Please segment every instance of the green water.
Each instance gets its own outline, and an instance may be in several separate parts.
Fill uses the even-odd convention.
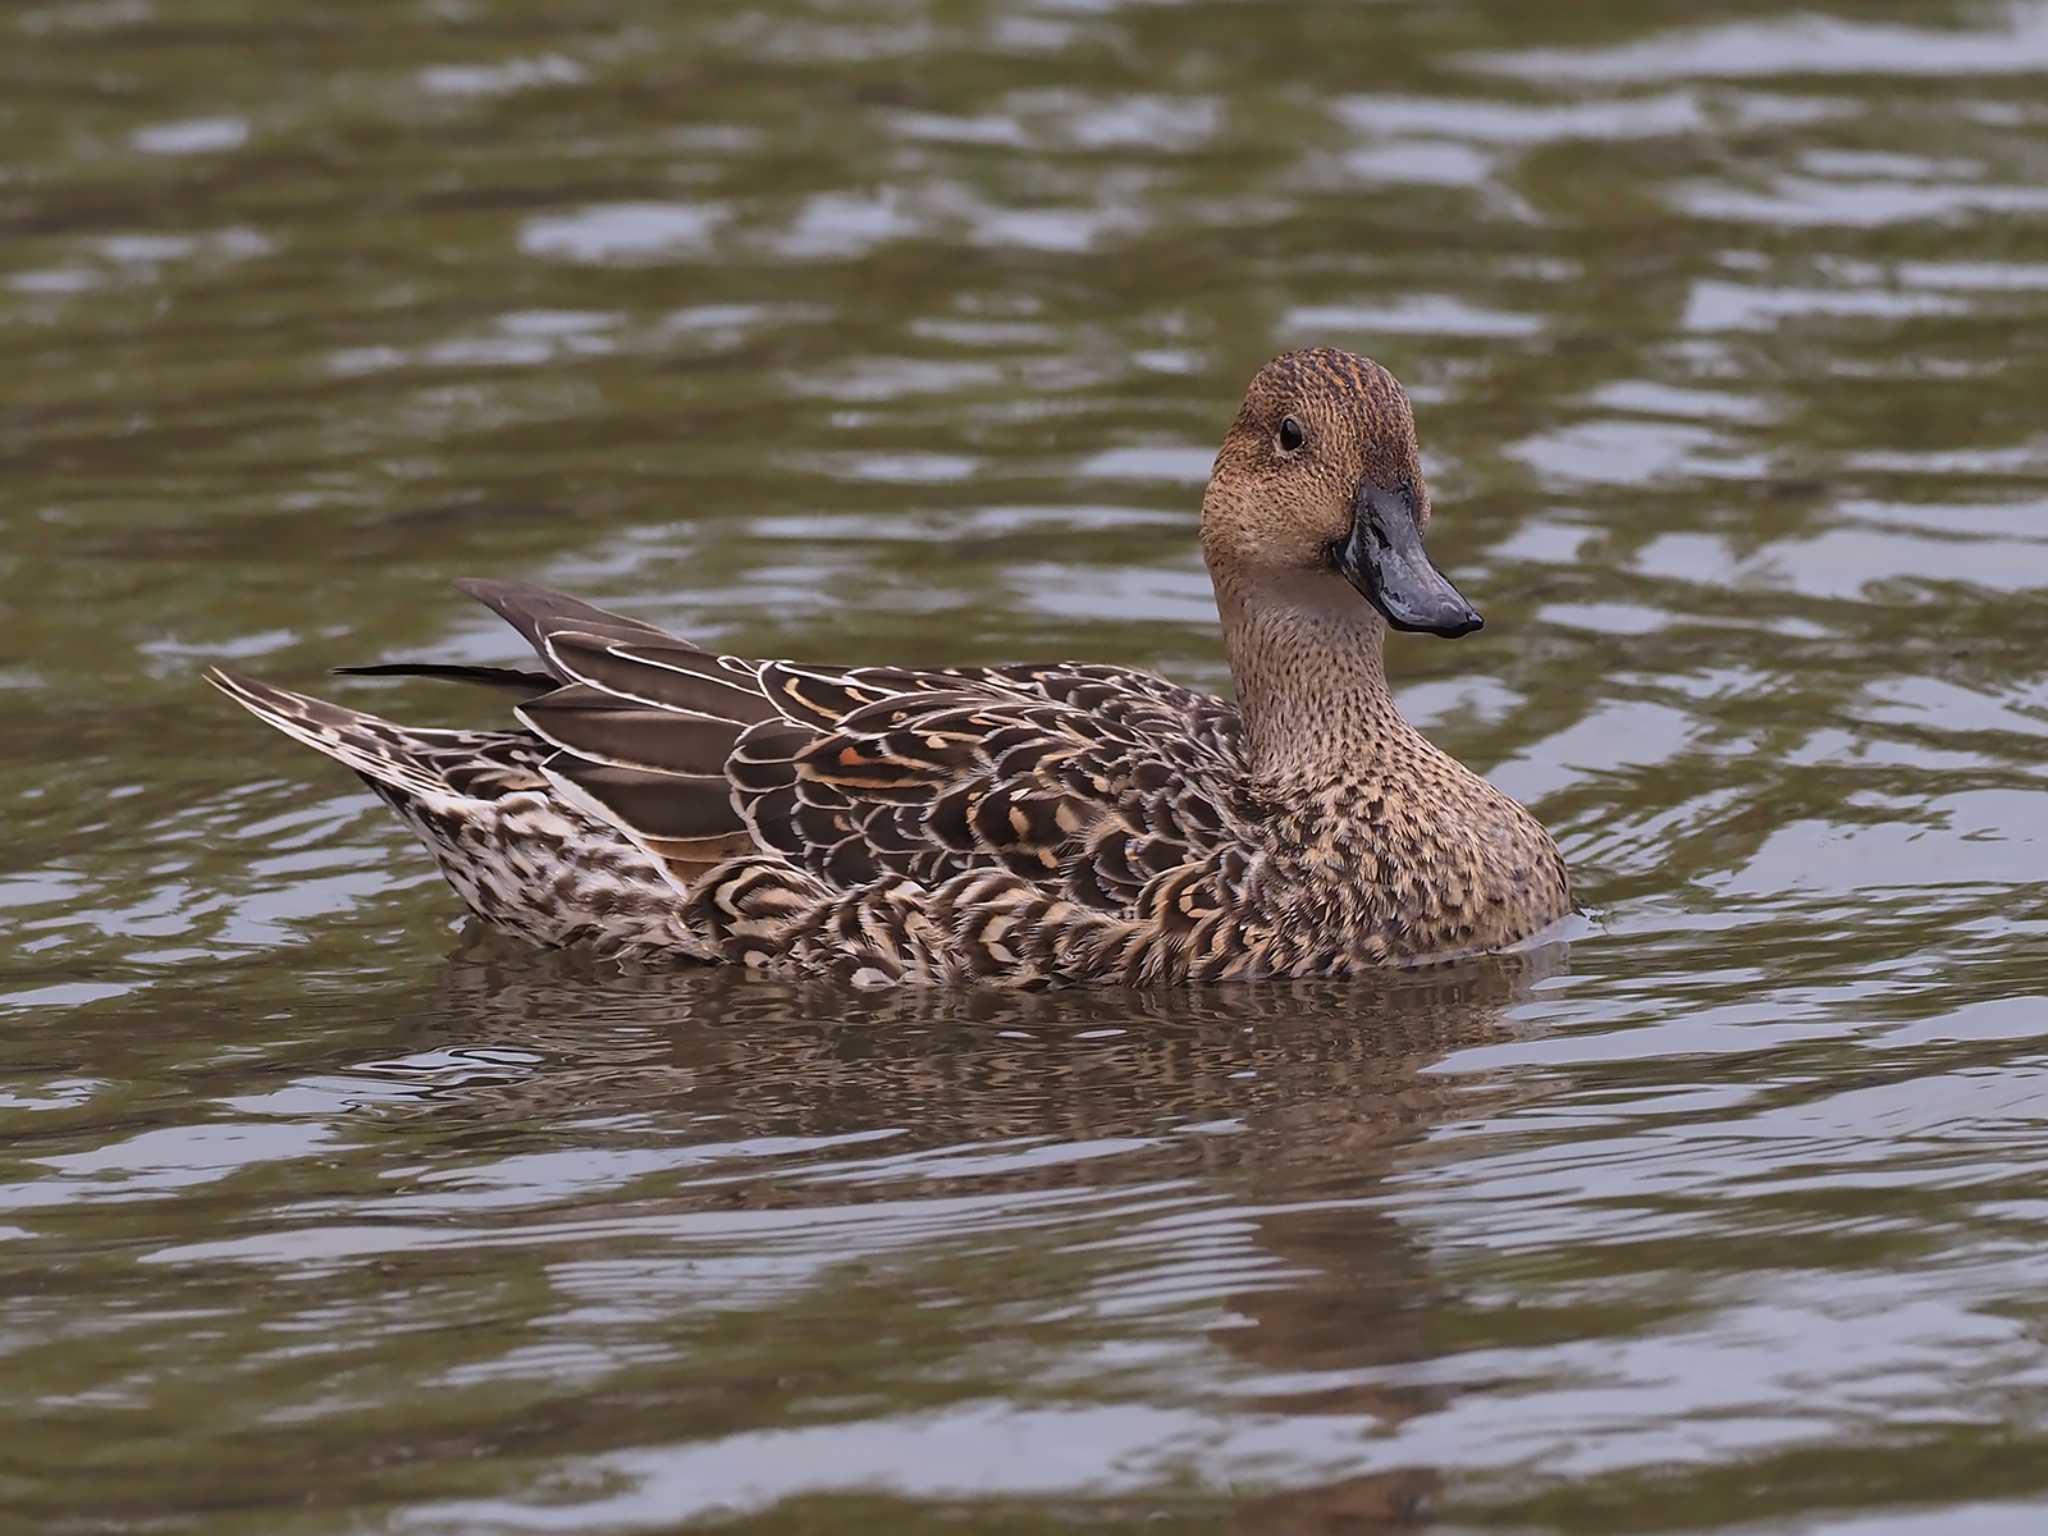
[[[661,1532],[702,1520],[765,1531],[1761,1532],[1963,1536],[2048,1530],[2048,8],[2036,3],[1168,4],[1101,0],[259,5],[250,0],[67,0],[0,11],[0,1251],[0,1527],[51,1533]],[[513,637],[446,587],[463,574],[542,579],[736,650],[854,660],[1120,659],[1224,683],[1192,522],[1209,455],[1258,361],[1308,341],[1368,350],[1411,386],[1439,511],[1434,549],[1490,622],[1471,640],[1394,647],[1406,709],[1555,828],[1593,915],[1567,955],[1375,984],[1178,995],[868,997],[609,968],[480,941],[403,830],[345,774],[238,714],[196,681],[210,660],[424,721],[489,719],[492,697],[324,678],[328,665],[422,654],[509,658]]]

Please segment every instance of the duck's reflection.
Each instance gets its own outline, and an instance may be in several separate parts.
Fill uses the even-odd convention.
[[[1512,1004],[1563,959],[1558,949],[1372,981],[1248,986],[1168,993],[903,991],[853,996],[841,989],[763,983],[728,971],[630,973],[482,942],[450,959],[428,1018],[438,1046],[512,1054],[518,1068],[430,1093],[435,1115],[474,1129],[481,1122],[650,1124],[722,1144],[890,1133],[872,1144],[902,1164],[852,1177],[820,1177],[817,1163],[678,1186],[679,1210],[847,1208],[865,1201],[1004,1192],[1174,1190],[1196,1197],[1191,1218],[1154,1229],[1133,1220],[1115,1234],[1116,1259],[1081,1265],[1038,1302],[1045,1313],[1105,1308],[1122,1318],[1197,1304],[1234,1410],[1283,1419],[1340,1417],[1385,1432],[1441,1404],[1450,1388],[1415,1383],[1397,1368],[1441,1351],[1431,1332],[1446,1298],[1423,1241],[1388,1209],[1387,1180],[1437,1127],[1495,1111],[1527,1086],[1432,1068],[1450,1053],[1516,1034]],[[1437,1488],[1434,1473],[1372,1457],[1362,1436],[1358,1475],[1237,1503],[1233,1525],[1270,1532],[1398,1529],[1424,1520]],[[1098,1232],[1079,1223],[1025,1240],[1051,1247]],[[972,1307],[976,1280],[965,1279],[959,1300]]]

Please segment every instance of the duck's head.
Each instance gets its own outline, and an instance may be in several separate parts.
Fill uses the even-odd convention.
[[[1247,584],[1306,594],[1343,591],[1331,577],[1349,584],[1395,628],[1456,637],[1482,628],[1482,618],[1427,556],[1422,537],[1431,517],[1409,399],[1393,376],[1372,360],[1336,349],[1310,348],[1278,356],[1259,370],[1219,451],[1203,506],[1201,545],[1220,592]]]

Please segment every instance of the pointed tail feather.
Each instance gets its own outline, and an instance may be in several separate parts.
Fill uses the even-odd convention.
[[[210,684],[269,725],[377,783],[418,795],[447,796],[455,792],[444,776],[421,758],[417,748],[442,733],[409,730],[379,717],[292,692],[214,666],[204,675]]]

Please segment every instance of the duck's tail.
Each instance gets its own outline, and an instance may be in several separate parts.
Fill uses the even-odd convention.
[[[485,921],[545,945],[590,944],[605,952],[704,953],[704,947],[675,918],[684,893],[665,868],[615,827],[584,812],[558,795],[541,766],[549,749],[526,731],[470,731],[414,728],[215,668],[206,673],[207,681],[272,727],[356,772],[386,801],[426,845],[459,895]]]
[[[355,771],[373,784],[415,796],[464,796],[445,772],[445,758],[458,740],[478,733],[424,730],[403,727],[373,715],[296,693],[216,667],[207,670],[206,681],[269,725]]]

